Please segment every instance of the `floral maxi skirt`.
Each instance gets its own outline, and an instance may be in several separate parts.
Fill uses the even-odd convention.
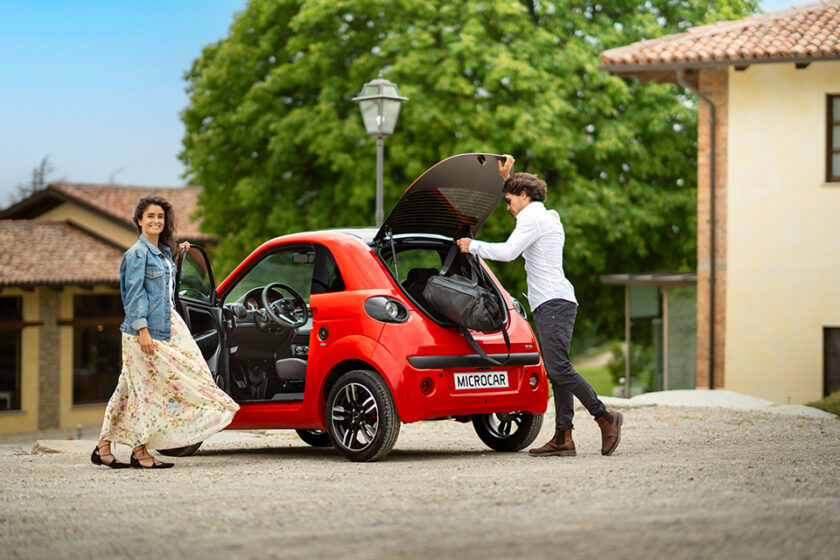
[[[147,354],[140,349],[139,337],[122,333],[122,369],[117,386],[107,405],[100,438],[134,447],[144,444],[153,449],[169,449],[182,447],[203,441],[229,424],[239,406],[216,385],[197,345],[179,314],[173,309],[171,315],[171,336],[169,341],[155,340],[155,354]]]

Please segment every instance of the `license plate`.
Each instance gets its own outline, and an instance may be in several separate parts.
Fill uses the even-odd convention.
[[[499,372],[480,372],[454,373],[455,389],[458,390],[480,389],[495,388],[508,388],[508,373],[504,371]]]

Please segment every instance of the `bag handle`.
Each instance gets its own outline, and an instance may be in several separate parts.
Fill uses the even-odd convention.
[[[511,349],[509,336],[507,331],[503,324],[502,329],[503,338],[504,338],[508,354],[504,361],[499,361],[485,353],[477,343],[469,331],[469,330],[461,326],[458,326],[467,342],[473,350],[477,352],[483,359],[495,365],[500,366],[507,364],[509,362],[510,358]]]
[[[440,273],[441,276],[445,276],[452,264],[457,254],[459,249],[457,244],[453,244],[450,248],[448,253],[444,260]]]

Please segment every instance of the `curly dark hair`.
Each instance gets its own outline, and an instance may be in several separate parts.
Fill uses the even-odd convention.
[[[154,205],[160,206],[163,210],[165,215],[165,221],[163,230],[159,236],[158,240],[158,244],[170,247],[172,256],[176,254],[175,232],[176,232],[177,223],[174,212],[170,203],[163,198],[158,196],[147,196],[140,199],[135,209],[133,217],[133,221],[139,233],[143,233],[139,223],[145,211],[149,206]]]
[[[519,195],[524,192],[532,201],[544,202],[546,199],[547,187],[546,183],[535,175],[528,173],[520,172],[522,173],[514,173],[505,183],[503,189],[503,193],[515,195]]]

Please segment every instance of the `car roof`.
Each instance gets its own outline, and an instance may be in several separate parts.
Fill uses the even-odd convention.
[[[376,235],[379,229],[370,227],[359,227],[357,228],[335,228],[319,230],[312,230],[279,236],[266,242],[271,244],[295,242],[308,243],[317,242],[328,244],[333,241],[346,236],[351,236],[358,239],[371,248],[376,245]],[[426,233],[406,233],[393,236],[396,241],[408,238],[435,241],[452,241],[452,238],[436,234]]]

